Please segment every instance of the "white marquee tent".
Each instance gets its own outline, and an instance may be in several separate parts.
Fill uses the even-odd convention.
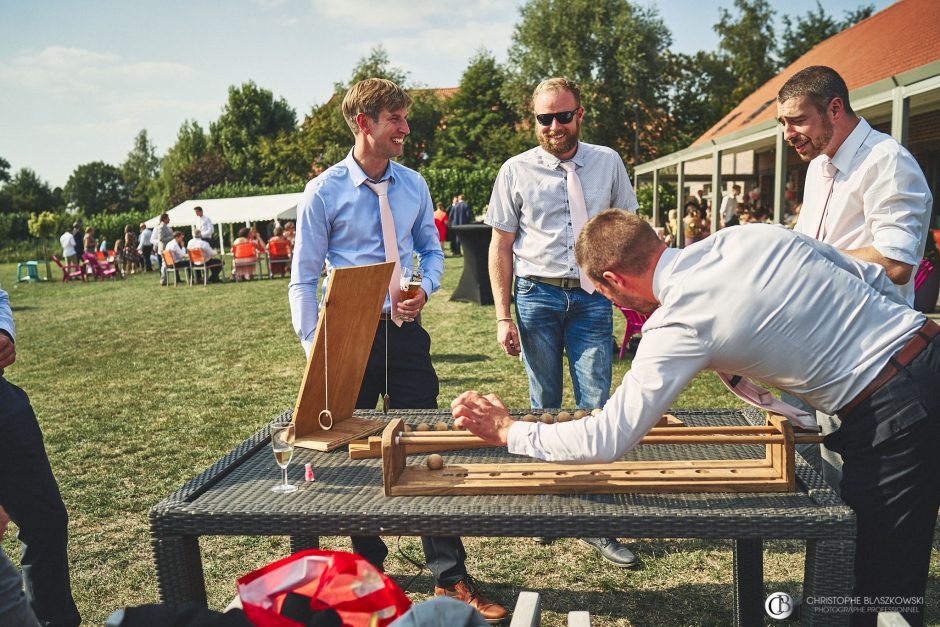
[[[183,231],[189,237],[189,228],[195,221],[194,207],[201,206],[204,214],[210,218],[214,225],[237,223],[249,223],[255,221],[277,219],[281,221],[296,219],[296,208],[303,194],[297,193],[214,199],[187,200],[169,210],[170,226]],[[146,222],[147,226],[152,228],[159,222],[159,216],[155,216]],[[223,253],[225,247],[221,228],[216,228],[220,238],[220,244]]]

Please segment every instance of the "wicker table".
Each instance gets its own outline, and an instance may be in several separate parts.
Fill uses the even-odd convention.
[[[798,491],[793,493],[632,494],[614,495],[511,495],[460,497],[384,497],[380,460],[350,461],[344,449],[325,454],[297,448],[288,476],[302,488],[290,495],[274,495],[270,491],[278,476],[265,426],[201,475],[152,508],[150,518],[152,541],[161,600],[168,603],[207,602],[198,538],[207,535],[290,535],[292,550],[316,547],[319,535],[433,535],[466,528],[476,536],[544,536],[577,537],[597,536],[731,539],[734,552],[734,622],[740,625],[763,625],[762,539],[806,539],[804,595],[846,596],[851,593],[855,527],[854,515],[800,457],[797,463]],[[756,449],[748,445],[722,446],[657,445],[637,447],[625,459],[675,459],[693,456],[754,457]],[[689,425],[762,424],[762,417],[754,410],[675,411]],[[445,454],[448,462],[528,461],[498,448]],[[411,411],[404,418],[413,424],[449,419],[449,412]],[[804,615],[804,624],[845,624],[848,614]],[[317,482],[306,484],[302,481],[304,462],[312,462]]]

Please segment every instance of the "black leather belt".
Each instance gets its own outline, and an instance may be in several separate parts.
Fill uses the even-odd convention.
[[[863,401],[888,382],[904,367],[911,363],[931,342],[940,332],[940,327],[929,318],[918,331],[913,338],[894,355],[870,384],[865,388],[852,400],[836,413],[841,417],[851,412]]]

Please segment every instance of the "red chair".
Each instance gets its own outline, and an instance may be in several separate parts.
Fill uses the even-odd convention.
[[[290,243],[285,239],[273,239],[268,242],[269,262],[269,275],[278,274],[283,277],[285,273],[289,273],[291,264],[290,253]]]
[[[648,317],[633,310],[622,307],[618,305],[614,305],[623,313],[626,322],[625,331],[621,344],[619,355],[619,359],[622,360],[630,340],[633,336],[641,333],[643,325]]]
[[[91,268],[94,280],[109,278],[115,278],[117,272],[115,268],[105,262],[105,265],[101,264],[94,254],[87,252],[83,254],[82,258],[87,267]]]
[[[935,269],[933,264],[926,259],[922,259],[919,265],[915,276],[914,287],[916,292],[932,273]]]
[[[76,264],[63,264],[57,256],[53,255],[52,260],[63,270],[63,282],[68,282],[72,279],[81,279],[84,283],[85,279],[85,276],[80,265]]]
[[[241,243],[233,245],[233,277],[236,282],[241,278],[253,279],[256,273],[260,275],[261,270],[260,265],[260,260],[258,256],[256,246],[250,243]]]

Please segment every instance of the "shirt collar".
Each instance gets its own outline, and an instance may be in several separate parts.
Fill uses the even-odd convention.
[[[666,248],[663,252],[658,261],[654,271],[652,288],[653,294],[658,302],[662,303],[662,292],[666,284],[674,266],[682,252],[678,249],[674,248]]]
[[[353,156],[353,149],[351,149],[344,161],[350,176],[355,187],[359,187],[365,181],[369,179]],[[394,182],[395,178],[392,169],[396,166],[395,162],[390,160],[387,169],[378,182],[388,179]]]
[[[550,169],[558,169],[562,160],[547,151],[539,145],[537,149],[541,162]],[[586,151],[581,150],[582,142],[578,141],[578,147],[574,156],[570,159],[565,161],[570,161],[574,163],[579,167],[584,167],[584,152]]]
[[[855,128],[843,142],[830,162],[841,172],[847,172],[850,168],[852,160],[867,137],[871,130],[870,124],[863,118],[859,118],[859,121]]]

